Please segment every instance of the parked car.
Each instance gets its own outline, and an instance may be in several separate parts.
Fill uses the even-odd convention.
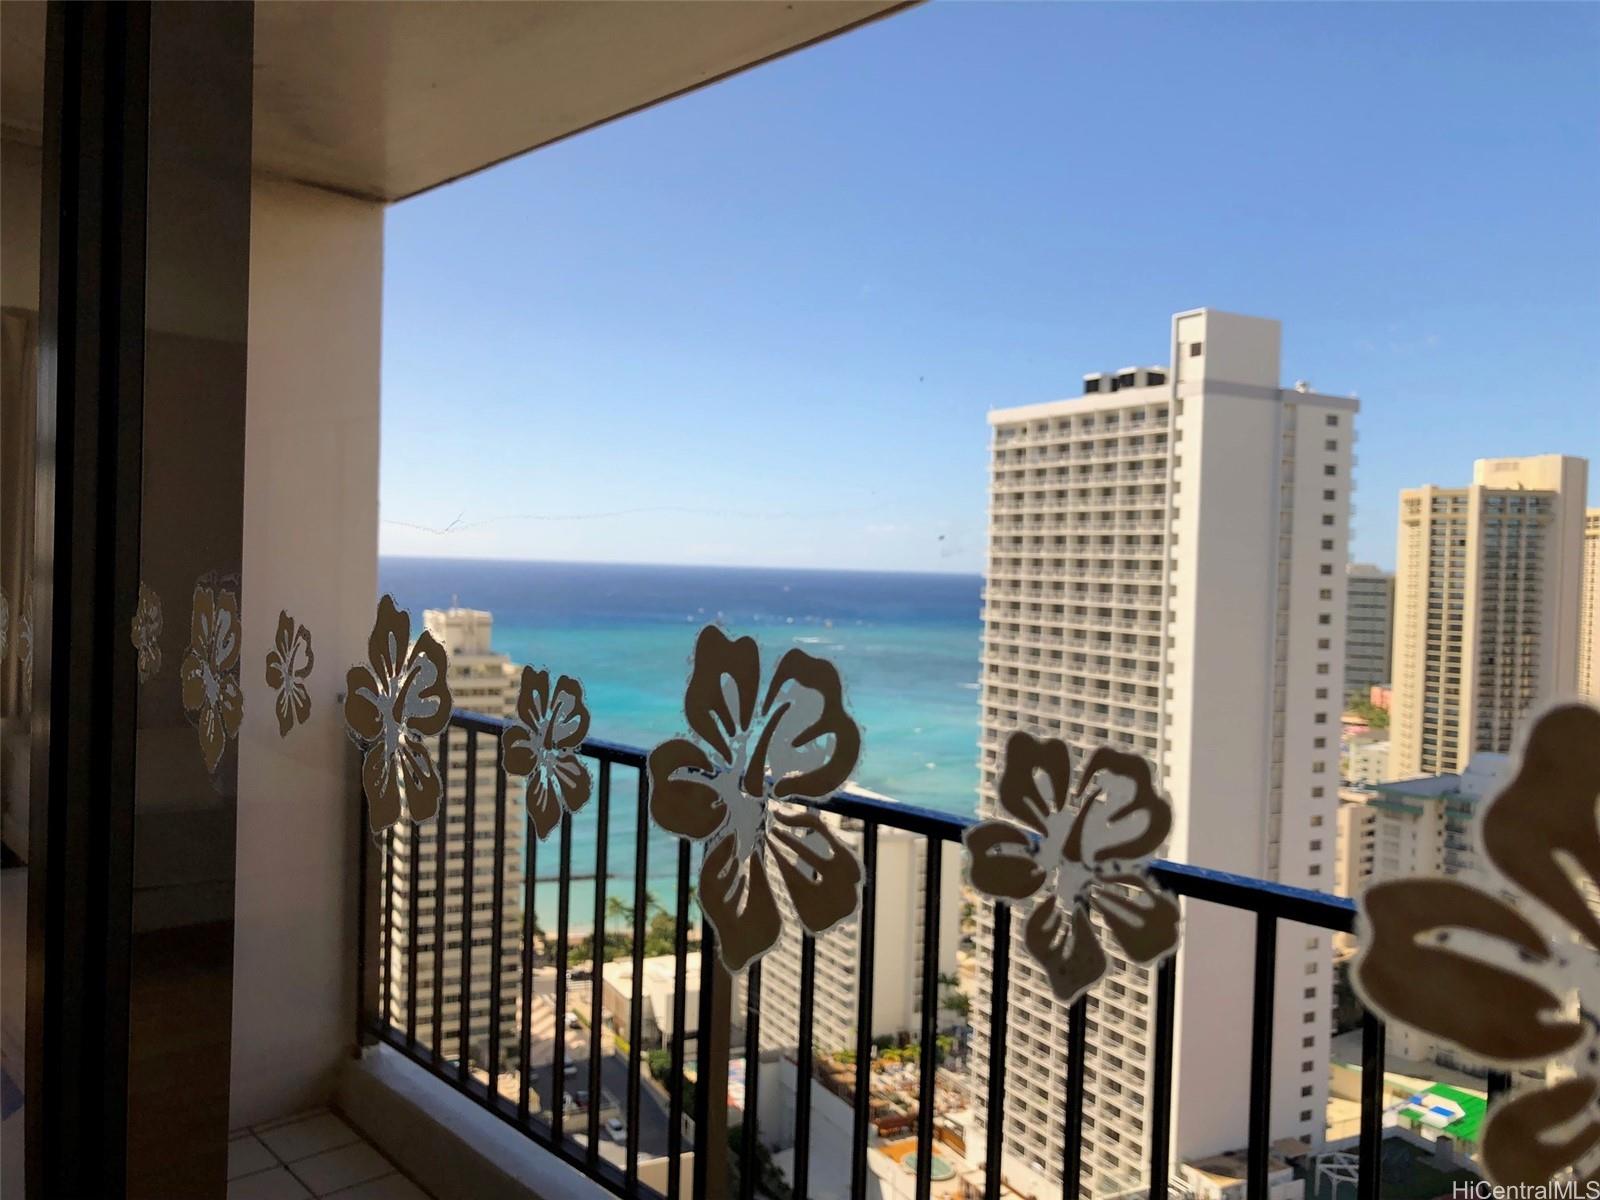
[[[568,1011],[564,1016],[564,1027],[568,1030],[573,1030],[579,1028],[580,1023],[575,1013]]]
[[[626,1127],[620,1118],[614,1117],[605,1122],[605,1133],[618,1143],[624,1142],[626,1138]]]
[[[563,1072],[564,1077],[569,1078],[574,1077],[577,1072],[577,1066],[575,1062],[569,1060],[564,1063]]]

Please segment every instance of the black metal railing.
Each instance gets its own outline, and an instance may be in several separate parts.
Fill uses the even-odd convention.
[[[501,1094],[502,973],[506,966],[505,858],[508,848],[506,776],[495,764],[492,814],[478,813],[478,757],[488,739],[496,743],[506,722],[479,714],[456,713],[438,758],[447,779],[437,830],[461,822],[466,878],[473,878],[477,821],[492,819],[494,884],[486,1079],[471,1068],[472,903],[464,902],[456,974],[461,1010],[454,1062],[443,1053],[447,921],[442,887],[432,888],[432,1013],[418,1013],[419,901],[423,834],[415,825],[394,829],[379,839],[381,857],[362,850],[360,1037],[389,1044],[618,1195],[711,1198],[755,1196],[761,1153],[758,1128],[762,986],[759,964],[746,974],[744,1013],[733,1013],[734,987],[714,955],[714,930],[701,919],[698,1029],[685,1032],[691,935],[690,846],[651,838],[646,751],[591,738],[581,751],[595,766],[594,800],[580,818],[596,824],[593,876],[574,877],[572,816],[560,820],[556,876],[540,880],[539,859],[551,852],[525,828],[525,880],[513,947],[519,1012],[516,1097]],[[934,1158],[941,866],[946,845],[957,845],[972,819],[841,792],[811,806],[849,820],[858,828],[864,866],[849,1174],[852,1196],[867,1195],[879,829],[905,830],[928,840],[924,886],[915,1195],[930,1196]],[[1250,1200],[1268,1197],[1274,983],[1278,929],[1285,922],[1350,933],[1356,912],[1350,900],[1170,862],[1157,862],[1152,871],[1162,885],[1191,904],[1213,905],[1253,914],[1255,945],[1246,1188]],[[632,991],[628,1022],[623,1153],[602,1154],[604,962],[608,879],[608,841],[617,771],[635,773],[632,932]],[[660,1189],[641,1182],[641,1087],[647,892],[652,844],[675,850],[675,889],[670,1064],[666,1080],[665,1183]],[[995,906],[988,1031],[986,1144],[981,1155],[986,1199],[1002,1195],[1011,941],[1009,909]],[[1138,1191],[1168,1197],[1177,956],[1155,968],[1147,1181]],[[801,937],[791,1190],[797,1198],[808,1195],[812,1124],[814,938]],[[550,1081],[537,1111],[530,1101],[536,973],[536,890],[540,881],[557,885]],[[1377,1200],[1383,1089],[1384,1027],[1368,1014],[1363,1022],[1357,1200]],[[1076,1200],[1082,1178],[1087,996],[1069,1010],[1062,1196]],[[570,1107],[563,1099],[571,991],[589,989],[588,1104]],[[572,885],[576,878],[593,878],[592,980],[570,979]],[[746,1108],[739,1146],[728,1151],[726,1106],[730,1023],[743,1019]],[[402,838],[409,875],[403,929],[399,928],[395,884]],[[693,1109],[685,1113],[684,1083],[691,1041],[695,1058]],[[449,837],[435,836],[435,880],[445,878]],[[447,774],[464,763],[465,791],[452,798]],[[404,994],[396,1000],[393,971],[406,964]],[[693,1149],[693,1170],[685,1184],[684,1154]],[[685,1116],[692,1118],[692,1146],[686,1144]],[[737,1189],[726,1176],[737,1165]]]

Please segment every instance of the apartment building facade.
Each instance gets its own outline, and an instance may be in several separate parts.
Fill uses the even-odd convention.
[[[505,1064],[518,1046],[519,983],[523,879],[518,854],[505,854],[499,877],[502,915],[501,970],[497,980],[493,972],[493,918],[496,895],[494,822],[486,811],[472,822],[472,871],[468,877],[466,804],[470,768],[480,780],[491,780],[499,767],[499,743],[493,738],[480,736],[470,765],[466,743],[458,733],[451,738],[447,755],[436,758],[445,773],[444,817],[420,826],[418,838],[395,838],[388,1002],[403,1012],[413,985],[424,1024],[418,1037],[432,1039],[431,1013],[440,1013],[440,1053],[453,1061],[461,1054],[462,1002],[468,1004],[468,1056],[475,1065],[487,1065],[492,991],[498,987],[501,1059]],[[423,624],[447,652],[454,709],[501,717],[514,714],[521,669],[505,655],[492,651],[493,616],[490,612],[455,607],[424,612]],[[515,838],[525,828],[521,799],[523,780],[508,779],[506,829]],[[471,941],[467,979],[462,979],[464,916],[471,907]],[[436,974],[437,904],[443,897],[443,954]],[[416,978],[412,980],[409,950],[414,939]],[[442,882],[438,838],[445,837]],[[412,919],[412,878],[416,878],[415,925]]]
[[[1507,754],[1484,753],[1474,756],[1462,771],[1395,780],[1375,786],[1365,803],[1371,828],[1372,862],[1365,876],[1357,884],[1409,877],[1461,877],[1493,887],[1493,881],[1486,877],[1473,834],[1478,811],[1508,780],[1511,764]],[[1457,1065],[1448,1054],[1442,1056],[1437,1039],[1410,1027],[1391,1023],[1387,1033],[1389,1053],[1414,1062],[1437,1060]]]
[[[873,953],[871,1037],[917,1035],[921,1027],[928,840],[904,830],[881,828],[877,831],[876,866],[873,876],[876,896]],[[859,919],[843,923],[816,941],[813,999],[813,1044],[822,1052],[855,1049],[862,926]],[[760,1033],[764,1053],[792,1051],[796,1044],[802,988],[802,926],[794,912],[786,911],[780,942],[761,960]],[[936,976],[956,976],[962,898],[959,848],[946,843],[940,865]],[[864,838],[858,821],[834,821],[840,839],[859,856]],[[942,998],[949,989],[935,980],[935,994]],[[787,911],[793,907],[785,893],[778,900]],[[946,1013],[935,1016],[942,1027]]]
[[[1583,575],[1580,620],[1578,682],[1579,695],[1592,702],[1600,703],[1600,508],[1590,508],[1585,513]]]
[[[1279,387],[1280,325],[1270,320],[1197,309],[1173,317],[1169,366],[1086,376],[1082,397],[992,412],[991,517],[981,681],[980,804],[992,810],[1004,738],[1016,728],[1067,741],[1079,756],[1104,743],[1155,762],[1176,810],[1168,857],[1309,887],[1331,887],[1345,650],[1347,541],[1356,400]],[[1245,1141],[1248,1080],[1228,1065],[1249,1053],[1249,937],[1233,922],[1191,904],[1179,962],[1172,1151],[1177,1163],[1235,1149]],[[1136,1189],[1147,1168],[1152,973],[1122,958],[1106,938],[1111,970],[1088,1000],[1083,1182],[1091,1195]],[[1007,1157],[1052,1180],[1060,1176],[1068,1015],[1017,939],[1012,954],[1006,1135]],[[1279,938],[1271,1134],[1320,1142],[1325,1109],[1331,948],[1327,938],[1294,931]],[[992,911],[979,908],[973,1065],[987,1071]]]
[[[1391,773],[1397,777],[1462,771],[1471,757],[1480,752],[1504,753],[1513,748],[1521,721],[1533,706],[1576,692],[1587,463],[1578,457],[1546,456],[1477,460],[1471,485],[1463,488],[1420,487],[1401,491],[1397,559],[1391,719]]]
[[[1392,619],[1394,592],[1394,575],[1369,564],[1351,564],[1347,570],[1347,614],[1345,644],[1344,689],[1346,696],[1358,693],[1365,699],[1372,688],[1388,682],[1392,653]]]

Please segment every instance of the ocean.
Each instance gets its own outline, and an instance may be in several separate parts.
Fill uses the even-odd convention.
[[[397,558],[380,559],[380,584],[420,625],[422,609],[460,605],[494,613],[493,648],[514,659],[580,679],[592,715],[591,736],[646,747],[687,730],[681,703],[695,637],[704,624],[716,622],[732,636],[753,635],[761,646],[764,679],[783,651],[796,645],[834,662],[841,672],[849,709],[862,729],[863,747],[854,782],[895,799],[958,814],[972,814],[976,801],[981,577],[960,575]],[[613,800],[607,842],[609,894],[632,903],[636,781],[629,771],[613,775]],[[649,845],[649,889],[671,907],[677,839],[655,830]],[[555,833],[536,853],[538,919],[547,929],[555,926],[557,839]],[[594,801],[573,820],[573,874],[594,872],[596,849]],[[592,923],[592,890],[574,884],[572,930],[586,930]]]

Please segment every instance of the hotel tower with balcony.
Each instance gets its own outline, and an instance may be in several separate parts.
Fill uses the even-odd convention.
[[[1276,321],[1201,309],[1173,317],[1169,365],[1086,376],[1080,397],[992,411],[991,511],[981,679],[980,806],[992,812],[1006,737],[1017,729],[1067,741],[1078,761],[1104,743],[1154,762],[1174,808],[1174,828],[1163,854],[1171,859],[1310,888],[1332,888],[1355,400],[1279,384],[1280,325]],[[1249,1085],[1252,929],[1247,919],[1188,902],[1178,963],[1171,1151],[1174,1165],[1244,1146]],[[1085,1195],[1108,1195],[1137,1189],[1148,1171],[1154,972],[1127,961],[1105,937],[1111,968],[1088,998],[1082,1174]],[[1022,910],[1013,921],[1004,1152],[1008,1170],[1058,1180],[1062,1170],[1068,1014],[1021,943]],[[1324,1130],[1331,979],[1330,939],[1314,930],[1285,924],[1277,948],[1270,1135],[1319,1143]],[[980,905],[974,1071],[988,1078],[992,909]]]

